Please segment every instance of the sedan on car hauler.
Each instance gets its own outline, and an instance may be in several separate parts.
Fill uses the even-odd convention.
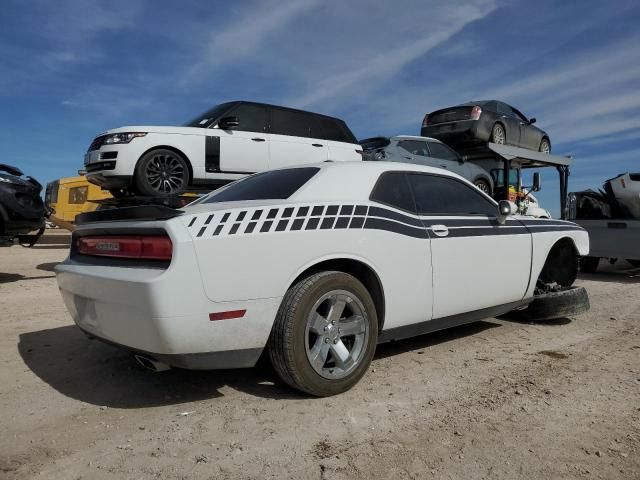
[[[569,222],[511,216],[509,202],[499,204],[457,175],[437,168],[389,162],[342,162],[314,164],[259,173],[235,182],[179,210],[159,206],[126,208],[87,213],[78,218],[69,258],[56,268],[59,287],[66,305],[78,326],[91,336],[133,351],[142,363],[157,370],[172,366],[195,369],[252,367],[266,347],[277,372],[287,384],[314,395],[327,396],[350,389],[366,372],[378,343],[412,336],[501,314],[536,303],[537,294],[564,297],[582,289],[568,288],[576,278],[577,256],[588,254],[588,235],[578,226]]]

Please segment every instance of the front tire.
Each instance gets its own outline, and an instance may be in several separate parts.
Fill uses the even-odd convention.
[[[353,387],[367,371],[375,352],[378,332],[378,321],[374,303],[368,291],[360,281],[348,274],[336,271],[323,271],[302,279],[289,289],[283,300],[275,320],[268,343],[269,355],[274,368],[282,380],[292,387],[315,396],[324,397],[341,393]]]
[[[183,194],[189,184],[189,171],[186,160],[179,154],[171,150],[165,149],[158,149],[147,153],[140,159],[136,167],[135,178],[135,184],[139,192],[144,195],[164,197]]]
[[[540,144],[539,148],[539,152],[550,154],[551,152],[551,147],[549,139],[545,138],[543,138]]]
[[[506,144],[506,134],[504,128],[500,123],[496,123],[493,127],[491,135],[491,142],[502,145]]]

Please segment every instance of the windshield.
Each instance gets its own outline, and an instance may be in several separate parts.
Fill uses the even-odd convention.
[[[498,187],[504,187],[504,169],[495,169],[491,171],[493,177],[495,186]],[[519,186],[519,169],[510,169],[509,174],[509,185],[518,188]]]
[[[252,175],[213,192],[198,203],[213,203],[237,201],[277,199],[281,200],[287,199],[306,183],[320,170],[316,167],[302,167],[264,172]]]
[[[192,127],[208,128],[216,120],[233,106],[237,102],[227,102],[216,106],[199,115],[192,120],[184,124],[183,126]]]

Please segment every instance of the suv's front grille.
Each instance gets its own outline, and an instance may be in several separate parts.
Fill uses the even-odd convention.
[[[102,145],[104,141],[107,136],[106,135],[102,135],[95,138],[90,145],[88,151],[93,151],[99,149]]]

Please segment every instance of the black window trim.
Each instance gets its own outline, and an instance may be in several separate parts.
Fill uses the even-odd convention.
[[[429,172],[410,171],[400,170],[388,170],[381,174],[374,185],[369,196],[370,201],[396,209],[401,211],[406,212],[419,218],[428,216],[431,217],[468,217],[466,216],[478,217],[497,218],[497,202],[489,197],[485,198],[482,192],[473,190],[475,187],[449,175]],[[445,178],[453,180],[472,190],[483,199],[488,200],[495,206],[496,215],[489,215],[482,213],[467,213],[461,214],[453,213],[449,214],[433,213],[418,213],[415,193],[406,175],[422,175]],[[395,205],[384,202],[373,198],[373,194],[378,184],[385,175],[392,173],[400,173],[404,174],[406,181],[414,207],[414,211],[410,211]]]

